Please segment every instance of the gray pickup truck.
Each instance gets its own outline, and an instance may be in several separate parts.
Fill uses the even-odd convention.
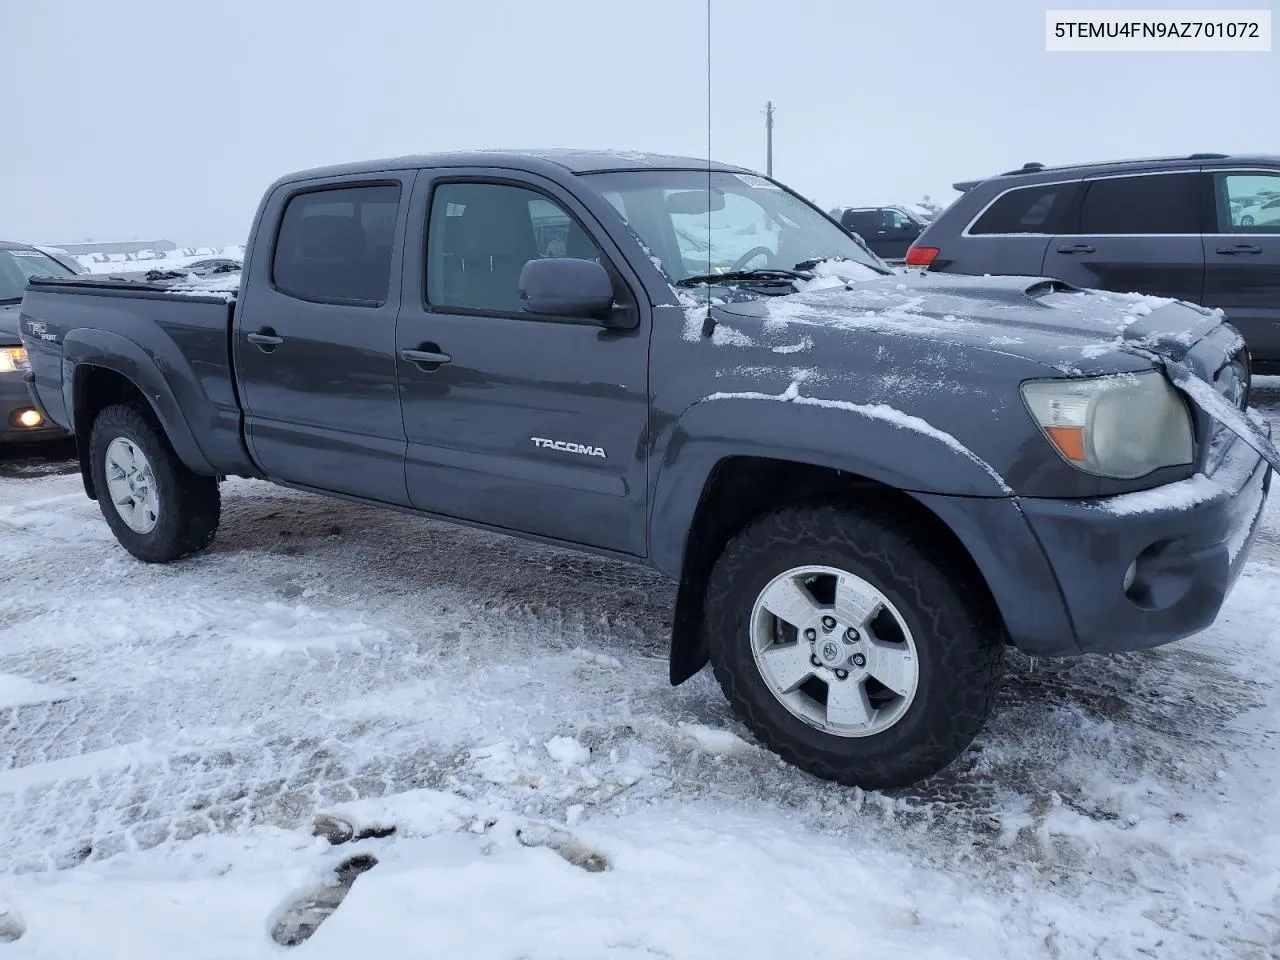
[[[906,785],[939,772],[964,751],[990,714],[1006,645],[1050,657],[1133,650],[1175,641],[1211,624],[1247,558],[1271,481],[1269,428],[1248,408],[1249,358],[1238,333],[1213,312],[1172,300],[1085,291],[1042,278],[945,276],[891,271],[816,206],[772,180],[737,167],[649,154],[476,152],[371,162],[299,172],[271,184],[258,209],[241,276],[160,283],[87,278],[31,281],[20,308],[33,399],[51,421],[75,432],[85,488],[123,547],[145,562],[173,562],[210,544],[219,522],[221,478],[246,476],[645,563],[679,582],[669,660],[673,685],[710,664],[735,712],[766,746],[816,776],[875,789]]]

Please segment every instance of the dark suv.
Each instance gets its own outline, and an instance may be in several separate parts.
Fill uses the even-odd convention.
[[[1202,153],[1188,156],[1058,167],[1034,163],[987,179],[955,183],[962,195],[913,243],[906,256],[907,265],[952,273],[1045,276],[1088,288],[1164,296],[1222,309],[1247,340],[1256,373],[1280,373],[1280,164],[1280,156],[1236,156]]]
[[[909,247],[920,235],[925,226],[920,218],[897,206],[879,207],[852,207],[839,209],[832,213],[844,228],[861,236],[866,243],[877,256],[887,260],[900,260],[904,258]]]

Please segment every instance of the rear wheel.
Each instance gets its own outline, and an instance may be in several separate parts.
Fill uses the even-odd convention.
[[[728,544],[712,572],[707,592],[707,635],[714,672],[735,712],[764,744],[794,765],[822,778],[873,789],[907,786],[942,770],[964,751],[988,718],[999,681],[1004,635],[981,594],[943,553],[929,546],[928,533],[889,512],[823,503],[782,508],[756,519]]]
[[[194,474],[179,460],[150,411],[128,404],[117,404],[103,409],[94,421],[90,443],[90,462],[94,486],[104,518],[121,545],[141,561],[163,563],[180,559],[206,547],[213,540],[220,518],[220,498],[216,478]]]

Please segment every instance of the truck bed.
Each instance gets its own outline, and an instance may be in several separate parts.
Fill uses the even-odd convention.
[[[157,389],[146,391],[153,405],[164,402],[158,395],[172,396],[173,410],[156,409],[166,426],[180,418],[196,451],[183,451],[184,461],[213,473],[236,474],[253,470],[241,434],[241,417],[230,354],[231,326],[235,303],[235,276],[177,282],[115,279],[93,275],[65,279],[39,278],[31,281],[24,296],[19,327],[29,353],[35,397],[51,421],[75,432],[74,396],[86,385],[64,382],[63,371],[84,364],[95,369],[118,372],[138,384],[154,383]],[[186,445],[181,436],[174,446]]]

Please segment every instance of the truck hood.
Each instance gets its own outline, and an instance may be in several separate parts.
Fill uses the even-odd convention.
[[[1223,314],[1172,299],[1080,289],[1052,279],[1032,277],[977,277],[911,272],[853,282],[827,276],[807,282],[802,292],[786,296],[722,303],[713,307],[711,315],[717,325],[758,328],[741,332],[760,334],[768,342],[812,334],[817,348],[859,348],[847,334],[917,338],[1017,357],[1075,375],[1114,370],[1120,354],[1130,355],[1123,367],[1132,368],[1134,353],[1182,358],[1198,340],[1221,324]]]
[[[20,304],[0,304],[0,346],[16,346],[21,344],[18,325],[20,308]]]

